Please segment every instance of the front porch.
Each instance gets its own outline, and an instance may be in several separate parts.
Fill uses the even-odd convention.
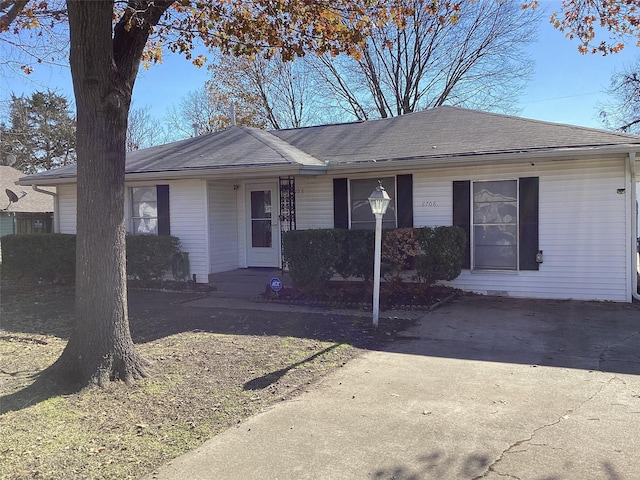
[[[279,279],[284,286],[291,286],[291,279],[288,273],[284,272],[279,268],[265,267],[253,267],[251,268],[230,270],[230,271],[209,274],[209,283],[216,286],[217,290],[209,293],[209,296],[224,298],[253,299],[265,292],[273,278]]]

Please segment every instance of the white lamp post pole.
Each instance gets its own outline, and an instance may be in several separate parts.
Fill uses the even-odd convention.
[[[378,327],[379,311],[380,275],[381,252],[382,220],[390,201],[390,197],[382,186],[381,181],[379,185],[373,193],[369,196],[368,200],[370,204],[372,212],[375,216],[376,220],[375,235],[374,264],[373,306],[373,326]]]
[[[379,305],[380,283],[381,246],[382,226],[382,219],[383,215],[379,213],[375,213],[376,220],[375,233],[374,271],[373,300],[373,325],[377,328],[379,317]]]

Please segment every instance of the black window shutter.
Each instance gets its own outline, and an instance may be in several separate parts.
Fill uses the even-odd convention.
[[[348,185],[347,178],[334,178],[333,183],[334,211],[334,228],[339,229],[349,229],[348,202]]]
[[[170,223],[169,200],[169,185],[156,185],[157,203],[158,227],[158,235],[166,236],[170,235]]]
[[[470,224],[471,220],[470,201],[470,181],[453,181],[453,225],[462,228],[465,232],[467,236],[467,240],[465,258],[462,268],[466,269],[470,269]]]
[[[519,270],[539,270],[539,265],[536,261],[536,255],[539,250],[539,180],[538,177],[519,178],[519,238],[520,244],[519,249],[520,265]]]
[[[412,174],[406,174],[404,175],[397,175],[396,180],[396,193],[397,197],[396,201],[397,207],[397,228],[406,228],[413,227],[413,189]]]

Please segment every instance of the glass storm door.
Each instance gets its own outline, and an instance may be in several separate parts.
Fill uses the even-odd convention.
[[[279,267],[279,256],[278,217],[277,185],[261,185],[247,185],[247,196],[246,200],[248,225],[247,226],[247,263],[249,267]]]

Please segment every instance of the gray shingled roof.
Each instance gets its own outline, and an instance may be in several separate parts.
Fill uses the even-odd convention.
[[[312,165],[323,166],[322,162],[293,147],[277,137],[264,130],[241,126],[236,126],[227,130],[199,136],[179,141],[127,153],[126,174],[182,171],[236,167],[261,166],[291,166],[296,167]],[[40,179],[76,177],[76,169],[75,165],[37,174]]]
[[[319,161],[263,130],[241,126],[237,126],[224,131],[218,132],[164,145],[148,148],[127,154],[127,173],[134,173],[158,171],[168,171],[217,167],[272,165],[292,166],[307,165],[322,165]]]
[[[227,130],[137,151],[127,154],[126,174],[174,172],[197,172],[203,170],[220,170],[237,167],[247,167],[253,170],[268,166],[299,168],[333,166],[385,161],[444,159],[452,157],[478,156],[501,153],[529,153],[559,150],[628,145],[640,149],[640,137],[596,129],[546,122],[455,107],[445,106],[386,119],[284,130],[269,132],[253,128],[237,126]],[[25,178],[24,183],[75,177],[75,165]]]
[[[635,144],[640,146],[640,137],[636,136],[582,127],[552,123],[448,106],[444,106],[397,117],[363,122],[310,127],[272,132],[277,136],[321,160],[336,164],[402,159],[460,156],[509,152],[527,152],[565,148]]]
[[[8,166],[0,166],[0,208],[5,209],[10,201],[5,193],[5,188],[13,191],[19,198],[18,202],[12,203],[7,211],[14,212],[30,212],[34,213],[47,212],[53,212],[54,208],[53,196],[37,192],[30,188],[26,189],[15,184],[20,178],[24,177],[24,173],[18,170]],[[55,192],[55,188],[43,188],[44,190]],[[22,196],[22,191],[26,191],[26,195]]]

